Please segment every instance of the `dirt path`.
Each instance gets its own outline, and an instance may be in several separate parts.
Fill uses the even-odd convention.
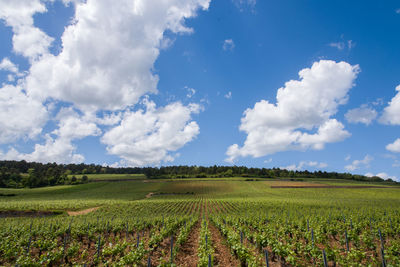
[[[86,210],[74,211],[67,211],[67,212],[69,216],[73,216],[84,215],[95,211],[101,207],[93,207],[95,208],[84,209]]]
[[[188,267],[195,267],[197,266],[198,258],[197,254],[198,252],[199,243],[200,221],[198,221],[193,227],[193,228],[190,233],[187,240],[180,249],[178,254],[175,259],[174,262],[177,266]]]
[[[211,223],[210,222],[209,227],[211,234],[211,236],[215,250],[214,255],[214,259],[213,266],[232,266],[232,267],[236,266],[240,266],[240,261],[232,255],[229,249],[224,243],[224,239],[216,227]]]

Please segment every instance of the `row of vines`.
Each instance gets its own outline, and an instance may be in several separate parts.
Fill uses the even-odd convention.
[[[175,200],[158,198],[126,203],[117,203],[101,207],[93,213],[74,217],[69,217],[64,214],[40,218],[0,218],[0,265],[11,266],[176,266],[176,258],[192,231],[197,227],[198,235],[195,257],[197,266],[212,266],[217,264],[216,244],[217,240],[213,240],[212,228],[216,228],[222,237],[222,243],[238,261],[243,266],[400,266],[400,210],[394,206],[386,208],[370,206],[344,208],[334,203],[323,206],[292,202],[282,203],[271,203],[259,200],[249,201],[242,199],[207,199],[193,198]]]

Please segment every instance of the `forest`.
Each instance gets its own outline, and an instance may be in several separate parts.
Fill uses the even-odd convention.
[[[0,187],[11,188],[18,188],[29,187],[29,188],[67,184],[75,184],[88,182],[86,174],[145,174],[148,179],[173,179],[196,178],[212,178],[235,177],[264,178],[285,178],[292,179],[311,178],[340,179],[371,182],[399,183],[390,179],[386,180],[379,177],[368,177],[361,175],[346,173],[319,171],[310,172],[306,170],[302,171],[295,171],[277,168],[249,168],[245,166],[211,166],[207,167],[201,166],[177,166],[155,167],[119,167],[117,168],[92,164],[69,164],[43,163],[20,161],[0,161]],[[79,180],[73,175],[84,175]]]

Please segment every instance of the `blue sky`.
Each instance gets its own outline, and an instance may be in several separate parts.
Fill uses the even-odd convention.
[[[105,164],[116,166],[203,165],[239,165],[347,172],[398,179],[400,175],[400,86],[400,34],[400,5],[398,1],[328,1],[184,0],[156,1],[124,0],[117,3],[112,1],[48,0],[26,0],[14,1],[0,0],[0,82],[0,159],[7,159],[65,163],[78,162]]]

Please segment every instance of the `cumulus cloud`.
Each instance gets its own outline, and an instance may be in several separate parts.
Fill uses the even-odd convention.
[[[386,148],[389,151],[397,153],[400,153],[400,138],[396,139],[393,143],[387,145]]]
[[[380,122],[385,124],[394,125],[400,125],[400,85],[396,87],[397,94],[391,99],[391,100],[385,108],[381,117],[380,118]]]
[[[400,125],[400,85],[396,87],[397,94],[391,99],[391,100],[385,108],[382,115],[379,120],[381,123],[391,125]],[[400,151],[400,138],[399,138],[392,143],[387,145],[386,149],[392,152],[396,152],[399,153]]]
[[[12,160],[23,160],[39,162],[77,163],[84,162],[84,156],[80,154],[76,153],[77,147],[73,143],[74,140],[78,140],[90,136],[97,136],[101,134],[101,131],[94,122],[89,121],[91,117],[81,116],[71,108],[62,108],[57,116],[58,121],[58,128],[51,133],[45,135],[45,144],[36,144],[32,153],[21,153],[12,147],[6,154],[2,156],[3,159]]]
[[[2,70],[14,73],[19,73],[18,68],[14,63],[9,60],[9,58],[3,58],[3,59],[0,63],[0,70]]]
[[[13,63],[8,57],[4,58],[3,59],[0,63],[0,71],[3,70],[1,71],[9,72],[9,75],[8,73],[7,78],[8,82],[14,82],[16,78],[16,77],[20,77],[24,76],[24,74],[19,72],[19,70],[18,66]]]
[[[12,41],[13,43],[13,51],[26,57],[32,61],[37,59],[42,55],[48,53],[48,49],[53,41],[53,38],[50,37],[40,29],[34,26],[33,15],[36,13],[43,13],[47,11],[44,1],[36,0],[22,0],[16,1],[0,0],[0,19],[4,20],[7,26],[11,26],[13,33]]]
[[[79,162],[84,159],[82,155],[76,153],[77,148],[72,141],[89,136],[99,136],[101,132],[97,125],[126,125],[130,112],[144,95],[157,93],[158,76],[154,70],[154,64],[161,50],[173,44],[173,40],[165,35],[166,31],[177,34],[193,33],[193,29],[185,26],[185,19],[194,17],[199,9],[208,9],[210,0],[172,0],[168,1],[148,0],[122,0],[117,2],[109,0],[62,0],[65,5],[74,4],[75,14],[70,24],[66,26],[61,38],[61,50],[59,54],[51,54],[48,50],[54,40],[34,25],[33,15],[47,12],[46,4],[47,0],[26,0],[14,1],[0,0],[0,17],[13,31],[13,52],[29,59],[30,67],[25,77],[17,80],[18,88],[7,85],[0,89],[0,142],[7,143],[22,137],[33,138],[39,134],[49,117],[44,102],[50,108],[62,103],[72,108],[62,110],[55,119],[58,123],[58,129],[44,136],[46,142],[36,145],[33,152],[29,154],[20,153],[14,149],[10,149],[3,157],[38,161]],[[180,110],[189,110],[189,115],[200,110],[199,105],[180,106],[176,104],[150,111],[157,114],[157,123],[151,124],[155,129],[147,128],[148,138],[166,140],[174,130],[180,140],[163,145],[165,155],[155,159],[150,157],[141,160],[140,164],[148,164],[162,160],[172,160],[173,156],[167,155],[169,151],[175,151],[198,134],[198,125],[192,121],[187,123],[183,114],[176,123],[168,122],[162,128],[159,124],[164,121],[162,113],[175,106]],[[120,145],[117,140],[107,143],[110,152],[119,156],[120,148],[128,143],[124,139]],[[0,69],[18,73],[17,67],[8,58],[2,60]],[[120,152],[125,156],[124,160],[129,164],[134,164],[131,155]],[[103,140],[117,131],[115,126]],[[14,81],[16,77],[11,75],[8,81]],[[151,113],[145,113],[148,118]]]
[[[365,176],[370,177],[379,177],[386,180],[389,179],[391,179],[396,181],[400,181],[396,176],[392,176],[387,174],[388,173],[382,172],[377,174],[370,173],[366,173]]]
[[[34,138],[41,133],[43,125],[45,124],[48,118],[48,113],[46,108],[39,102],[27,96],[19,86],[5,85],[0,90],[0,143],[7,143],[15,141],[20,138]]]
[[[242,148],[237,143],[230,146],[226,152],[228,156],[227,161],[231,162],[237,158],[249,156],[258,157],[282,151],[297,149],[323,149],[326,143],[340,142],[351,135],[345,130],[343,124],[331,117],[336,114],[339,105],[347,103],[349,90],[354,86],[354,82],[360,70],[358,65],[352,66],[345,62],[336,62],[328,60],[322,60],[313,64],[311,68],[305,68],[299,72],[300,80],[292,80],[285,83],[285,87],[278,89],[276,99],[276,105],[266,100],[259,101],[253,107],[246,110],[241,120],[240,130],[246,133],[247,137]]]
[[[150,0],[135,1],[125,0],[116,2],[109,0],[89,0],[76,4],[74,22],[66,28],[62,36],[62,52],[57,55],[48,54],[33,64],[26,82],[28,93],[36,98],[44,100],[50,97],[72,103],[82,110],[118,110],[137,103],[140,97],[146,94],[157,92],[158,75],[153,72],[153,65],[157,58],[164,39],[164,32],[168,30],[174,33],[190,33],[194,30],[184,25],[184,19],[195,16],[198,8],[208,9],[209,0],[193,0],[189,1],[179,0],[164,1]]]
[[[353,171],[362,168],[369,168],[369,165],[370,163],[373,159],[374,158],[369,155],[367,155],[361,160],[355,160],[350,164],[345,166],[345,169],[348,171]]]
[[[377,116],[378,115],[376,110],[369,107],[365,105],[362,105],[361,107],[349,110],[345,115],[346,120],[351,123],[362,123],[366,125],[369,125]]]
[[[66,139],[70,140],[81,139],[88,136],[97,136],[101,134],[101,131],[94,122],[90,121],[90,117],[81,116],[75,111],[71,108],[64,108],[56,115],[59,120],[59,125],[58,123],[59,128],[53,131],[52,134],[56,135],[62,139]]]
[[[291,170],[295,171],[296,170],[301,170],[308,166],[309,167],[320,169],[326,168],[328,165],[327,163],[314,161],[301,161],[298,165],[294,164],[286,166],[287,167],[279,167],[282,169]]]
[[[102,143],[107,144],[107,150],[110,154],[117,155],[122,158],[121,165],[140,166],[172,161],[175,156],[170,153],[176,151],[195,138],[199,133],[199,127],[197,123],[191,120],[191,115],[200,111],[201,107],[196,104],[192,104],[185,106],[178,102],[173,103],[163,107],[157,108],[154,102],[147,100],[144,101],[145,108],[137,111],[127,111],[124,115],[119,125],[107,131],[101,139]]]
[[[84,161],[84,156],[80,154],[75,153],[77,147],[71,144],[70,140],[62,139],[53,139],[50,135],[46,135],[46,140],[45,144],[36,144],[32,153],[20,153],[12,147],[7,153],[1,157],[6,160],[24,160],[32,162],[41,162],[45,163],[49,162],[66,163],[80,163]]]
[[[228,51],[226,50],[233,51],[235,47],[235,44],[233,40],[231,39],[228,39],[224,40],[223,46],[223,50]]]

